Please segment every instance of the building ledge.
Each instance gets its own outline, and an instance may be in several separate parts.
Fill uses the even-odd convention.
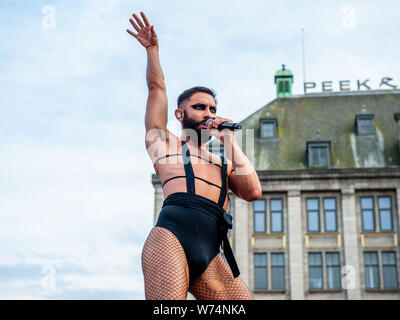
[[[345,291],[342,289],[308,289],[308,292],[311,293],[342,293]]]
[[[256,170],[260,180],[271,181],[276,180],[280,181],[285,180],[309,180],[318,179],[322,180],[341,179],[369,179],[394,178],[392,179],[400,178],[400,170],[396,168],[381,167],[383,168],[313,168],[299,169],[277,170]]]
[[[400,293],[400,288],[388,289],[374,289],[371,288],[363,290],[367,293]]]
[[[255,289],[254,288],[253,293],[258,294],[282,294],[286,293],[286,289]]]

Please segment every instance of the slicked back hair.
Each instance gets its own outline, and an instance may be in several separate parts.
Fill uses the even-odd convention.
[[[206,87],[200,86],[196,86],[186,90],[180,94],[177,100],[177,104],[178,108],[180,108],[182,103],[183,102],[188,99],[193,95],[198,92],[201,92],[209,94],[212,96],[216,104],[217,104],[216,95],[215,91],[212,89]]]

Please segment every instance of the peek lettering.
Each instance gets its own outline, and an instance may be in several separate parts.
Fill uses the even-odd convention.
[[[365,91],[372,90],[374,84],[380,89],[384,90],[390,89],[392,90],[397,88],[398,86],[393,78],[389,77],[383,77],[379,82],[375,81],[372,85],[371,83],[371,79],[358,79],[353,81],[349,80],[341,80],[336,83],[332,81],[322,81],[319,86],[316,82],[304,82],[303,86],[304,90],[304,93],[320,92],[345,91]],[[311,90],[315,88],[317,90]],[[317,89],[320,88],[320,90]]]

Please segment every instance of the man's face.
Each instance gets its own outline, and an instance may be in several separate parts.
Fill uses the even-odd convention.
[[[208,142],[211,138],[205,124],[208,119],[214,119],[216,115],[216,105],[214,100],[212,96],[206,93],[201,92],[197,92],[188,99],[184,107],[184,117],[182,121],[183,129],[190,129],[194,130],[197,134],[199,145]]]

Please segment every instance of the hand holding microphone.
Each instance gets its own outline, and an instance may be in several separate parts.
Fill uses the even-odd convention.
[[[240,124],[232,122],[223,122],[216,128],[215,129],[219,130],[228,129],[233,131],[234,130],[238,130],[242,128],[242,127]],[[209,125],[213,123],[214,119],[208,119],[206,122],[206,126],[208,127]]]

